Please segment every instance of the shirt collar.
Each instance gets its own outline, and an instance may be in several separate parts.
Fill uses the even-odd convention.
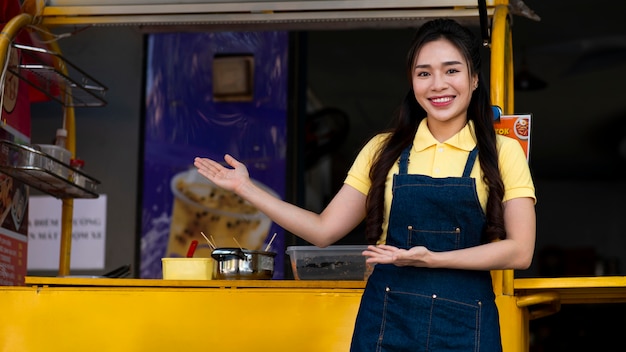
[[[474,134],[474,122],[470,120],[459,132],[443,143],[462,150],[471,151],[476,145]],[[414,141],[414,150],[421,151],[435,145],[439,144],[439,143],[430,132],[427,125],[427,119],[425,118],[421,120]]]

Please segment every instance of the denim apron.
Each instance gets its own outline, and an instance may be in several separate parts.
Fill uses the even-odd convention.
[[[390,264],[377,264],[368,280],[361,302],[352,339],[351,351],[460,351],[465,352],[478,351],[501,352],[500,332],[497,308],[489,271],[480,271],[407,267],[400,267]],[[411,146],[402,152],[399,162],[399,173],[393,177],[393,194],[386,244],[405,249],[422,245],[433,251],[448,251],[479,245],[486,221],[475,188],[475,180],[469,176],[478,154],[476,147],[470,152],[462,177],[435,178],[423,175],[407,174]]]

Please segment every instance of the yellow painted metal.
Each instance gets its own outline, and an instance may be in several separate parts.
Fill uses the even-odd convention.
[[[595,277],[568,277],[546,278],[531,278],[515,279],[515,288],[519,290],[523,290],[544,289],[548,288],[553,289],[573,289],[580,288],[584,289],[591,288],[610,288],[620,290],[624,293],[626,293],[626,276],[599,276]]]
[[[529,318],[527,309],[518,307],[517,302],[517,297],[506,295],[496,296],[496,303],[498,307],[500,318],[500,327],[503,352],[527,352],[529,349],[529,333],[528,324]]]
[[[302,288],[252,288],[119,286],[113,287],[81,286],[33,286],[29,287],[11,287],[0,289],[0,309],[5,323],[0,323],[0,351],[177,351],[348,351],[362,289]]]
[[[490,71],[491,87],[491,100],[493,104],[501,107],[504,113],[509,114],[514,113],[513,98],[513,66],[512,43],[512,38],[510,26],[508,6],[500,5],[495,8],[494,14],[492,20],[491,45],[491,67]]]
[[[4,313],[0,326],[0,336],[9,336],[0,340],[0,351],[26,350],[71,351],[98,349],[104,351],[170,350],[177,348],[188,351],[208,349],[222,350],[293,351],[343,351],[347,349],[359,301],[365,282],[355,281],[229,280],[163,280],[26,277],[27,287],[0,287],[0,311]],[[538,278],[514,279],[516,295],[497,295],[496,300],[501,317],[502,343],[505,352],[528,352],[529,340],[528,322],[532,319],[552,313],[559,304],[626,302],[626,277],[578,277],[574,278]]]
[[[272,1],[222,2],[195,0],[180,4],[168,3],[164,1],[133,1],[123,6],[109,5],[104,1],[74,1],[72,5],[59,5],[52,1],[44,10],[41,17],[41,23],[49,27],[69,25],[107,25],[111,24],[126,25],[158,26],[169,25],[230,25],[241,26],[245,24],[264,25],[271,23],[296,27],[303,26],[309,28],[314,22],[318,23],[317,28],[326,29],[330,23],[356,21],[361,26],[369,21],[378,28],[383,21],[389,25],[399,21],[406,23],[410,21],[414,25],[429,18],[448,17],[474,19],[477,15],[476,2],[469,0],[428,0],[424,1],[398,0],[378,1],[374,0],[352,1],[337,1],[333,0],[321,1]],[[486,1],[489,14],[493,11],[493,0]]]
[[[12,43],[15,39],[19,32],[28,25],[30,24],[33,19],[31,15],[26,13],[22,13],[9,20],[2,29],[0,33],[0,68],[4,67],[9,50]]]
[[[534,305],[541,304],[551,303],[559,300],[560,296],[556,293],[541,293],[537,294],[519,297],[517,301],[517,307],[526,307]]]
[[[61,232],[59,256],[59,264],[58,275],[63,276],[70,275],[72,232],[73,210],[73,199],[63,199],[62,202],[61,225]]]
[[[493,289],[496,296],[502,295],[503,281],[503,270],[493,270],[491,271],[492,283]]]
[[[230,288],[234,289],[243,288],[258,288],[319,289],[364,289],[366,282],[364,281],[296,280],[171,280],[149,279],[105,278],[77,277],[39,277],[27,276],[24,284],[32,286],[62,286],[69,287],[86,286],[113,287],[173,287],[182,288],[186,287],[197,288]]]
[[[508,1],[501,1],[496,7],[492,18],[491,39],[490,43],[491,51],[491,66],[490,79],[492,104],[501,107],[504,113],[509,114],[514,113],[513,98],[513,74],[512,43],[508,7]],[[496,303],[500,314],[501,336],[504,352],[516,352],[529,351],[529,335],[528,322],[530,318],[529,311],[525,306],[518,306],[519,297],[515,296],[514,285],[514,270],[494,270],[492,274]]]
[[[560,310],[561,306],[560,296],[555,292],[543,292],[545,293],[540,293],[523,296],[519,296],[517,300],[517,306],[521,308],[526,307],[539,306],[532,309],[533,310],[528,310],[528,320],[536,319],[554,314]]]
[[[516,292],[521,296],[542,293],[549,293],[558,294],[559,298],[561,304],[578,304],[601,303],[626,303],[626,276],[601,276],[599,277],[576,277],[554,278],[531,278],[515,279],[514,283]]]
[[[304,11],[296,14],[286,13],[270,13],[262,12],[239,14],[227,14],[223,15],[211,13],[202,14],[134,14],[125,16],[113,15],[98,16],[94,15],[74,16],[67,16],[53,15],[49,12],[42,17],[42,23],[49,27],[62,26],[87,25],[99,26],[114,25],[155,26],[173,25],[184,26],[213,25],[219,28],[226,26],[233,28],[251,24],[263,28],[271,28],[272,24],[293,29],[324,29],[324,24],[326,20],[326,28],[335,22],[342,22],[341,28],[346,28],[348,23],[354,23],[353,28],[363,27],[369,22],[375,27],[385,22],[392,27],[397,21],[408,23],[418,23],[430,18],[451,17],[462,19],[472,19],[476,17],[476,10],[472,9],[426,10],[398,10],[383,11],[362,13],[357,11],[343,11],[316,13]],[[363,20],[364,16],[368,20]]]
[[[71,260],[72,228],[73,230],[73,210],[74,200],[69,198],[62,199],[61,229],[60,248],[60,255],[58,275],[63,276],[70,274]],[[69,93],[65,98],[67,102],[64,107],[64,113],[63,128],[67,130],[66,148],[70,151],[72,159],[76,156],[76,143],[75,120],[75,111],[71,101],[72,97]],[[55,41],[53,47],[57,53],[61,53],[60,49]],[[62,73],[69,75],[66,67],[64,67]]]
[[[58,275],[63,276],[70,275],[70,266],[72,237],[73,215],[73,199],[67,198],[62,200],[61,225],[61,230]],[[63,90],[69,93],[64,97],[65,101],[63,109],[63,122],[62,126],[67,132],[66,147],[70,152],[73,159],[76,154],[75,110],[72,103],[71,88],[67,87]],[[61,54],[62,52],[58,43],[50,34],[50,30],[40,24],[36,26],[41,30],[37,32],[41,35],[51,51],[56,53]],[[54,67],[66,76],[69,76],[68,68],[63,61],[54,55]],[[66,82],[59,82],[59,84],[66,84]]]
[[[507,79],[512,78],[506,75],[508,65],[513,62],[508,60],[511,55],[509,51],[510,47],[507,43],[511,38],[508,34],[509,21],[508,20],[508,6],[501,5],[496,7],[492,21],[491,40],[490,44],[491,48],[491,58],[490,91],[492,104],[501,107],[503,111],[507,111],[509,102],[505,98],[507,94]],[[492,277],[494,285],[494,292],[498,295],[513,295],[513,270],[497,270],[492,272]]]

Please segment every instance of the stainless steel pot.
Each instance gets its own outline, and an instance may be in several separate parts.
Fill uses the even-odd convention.
[[[211,255],[216,261],[214,272],[214,279],[220,280],[253,279],[272,279],[274,270],[274,260],[277,253],[262,251],[256,251],[237,248],[218,248],[213,250]]]

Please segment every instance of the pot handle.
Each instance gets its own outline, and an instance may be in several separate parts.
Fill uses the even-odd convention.
[[[239,248],[218,248],[214,250],[213,250],[211,254],[211,255],[215,260],[220,261],[231,259],[233,257],[237,257],[243,260],[247,259],[246,258],[245,253]]]

